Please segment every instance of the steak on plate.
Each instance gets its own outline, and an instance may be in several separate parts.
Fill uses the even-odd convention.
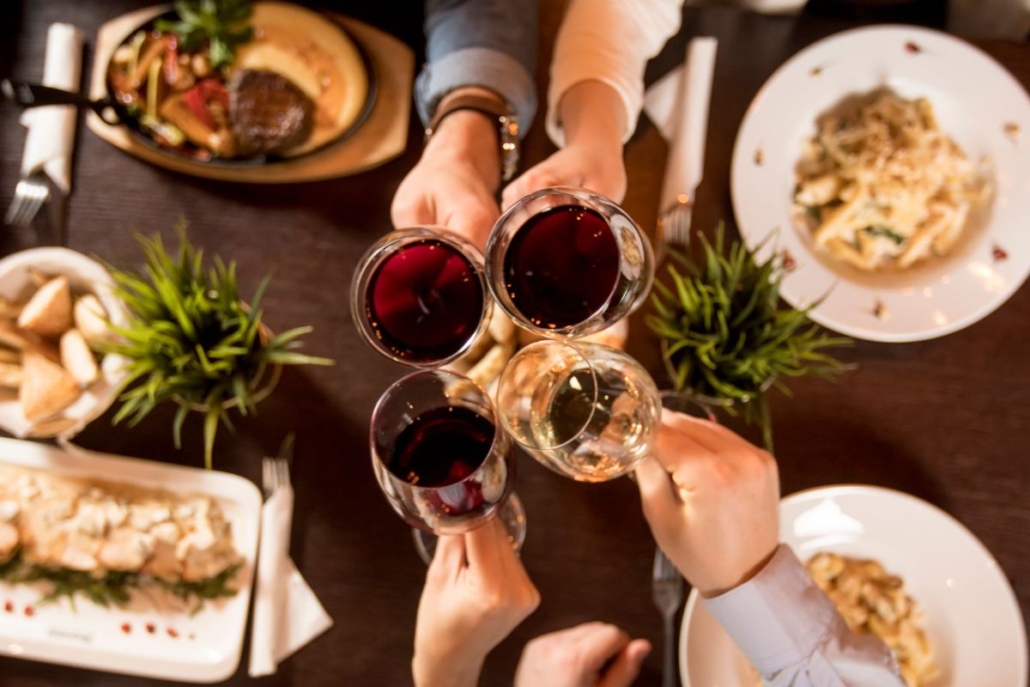
[[[269,71],[243,69],[234,75],[229,85],[229,118],[240,156],[245,157],[280,154],[304,142],[310,135],[313,123],[314,102],[292,82],[279,74]]]

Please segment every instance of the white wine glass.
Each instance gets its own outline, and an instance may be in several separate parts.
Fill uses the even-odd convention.
[[[497,404],[502,426],[536,460],[559,474],[584,482],[603,482],[625,475],[637,467],[652,451],[661,414],[661,399],[652,378],[638,362],[621,350],[595,343],[545,340],[526,346],[514,356],[503,372],[498,384]]]

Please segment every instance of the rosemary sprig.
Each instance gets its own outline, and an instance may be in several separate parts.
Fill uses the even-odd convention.
[[[195,582],[177,581],[173,582],[148,575],[125,571],[108,571],[100,577],[90,572],[67,568],[27,564],[19,551],[10,560],[0,565],[0,581],[12,584],[44,583],[50,588],[39,601],[38,605],[45,605],[67,597],[74,610],[76,596],[81,594],[97,605],[105,607],[122,607],[130,601],[130,592],[134,589],[141,589],[155,584],[186,602],[197,600],[191,614],[199,613],[206,601],[235,596],[238,591],[230,586],[242,564],[234,564],[217,575]]]
[[[765,391],[770,385],[789,395],[784,378],[808,376],[826,377],[842,372],[849,367],[825,352],[829,348],[852,345],[849,338],[831,336],[809,320],[808,313],[818,302],[800,310],[779,305],[779,289],[786,270],[775,256],[758,263],[752,251],[738,241],[732,241],[726,250],[723,225],[716,230],[714,245],[701,234],[702,264],[697,266],[686,253],[672,253],[667,269],[668,284],[656,280],[650,297],[656,313],[646,316],[647,325],[665,342],[665,355],[675,373],[672,380],[676,390],[686,390],[727,401],[727,410],[734,414],[738,405],[746,423],[760,425],[766,447],[772,449],[772,431]]]

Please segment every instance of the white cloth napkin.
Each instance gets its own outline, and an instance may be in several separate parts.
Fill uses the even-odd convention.
[[[686,193],[692,196],[703,175],[704,144],[717,44],[716,38],[700,37],[691,40],[686,51],[685,64],[656,82],[645,94],[644,111],[670,144],[667,166],[659,209],[664,210],[673,205],[678,194]]]
[[[259,677],[276,673],[278,664],[330,628],[333,622],[288,555],[294,496],[292,488],[277,490],[262,507],[261,541],[258,559],[249,671],[250,677]]]
[[[76,126],[77,110],[72,106],[49,106],[26,110],[22,115],[20,122],[29,129],[24,151],[21,170],[23,176],[42,171],[65,195],[71,191],[71,166]],[[56,22],[49,27],[47,41],[43,79],[43,85],[78,92],[80,87],[83,46],[82,33],[76,26]]]

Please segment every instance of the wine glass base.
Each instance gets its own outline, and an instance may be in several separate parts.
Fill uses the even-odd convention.
[[[496,517],[500,518],[510,539],[513,548],[517,554],[520,552],[526,536],[526,517],[524,508],[516,493],[512,493],[497,513]],[[420,557],[427,566],[431,563],[436,547],[438,537],[434,534],[414,527],[412,533],[415,547]]]

